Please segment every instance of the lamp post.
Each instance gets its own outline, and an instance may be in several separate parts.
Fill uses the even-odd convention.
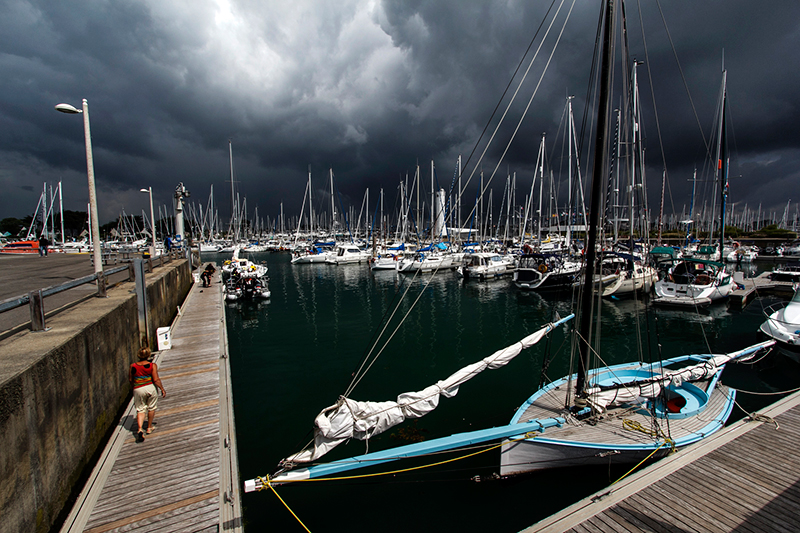
[[[156,245],[156,235],[154,215],[152,191],[152,187],[139,189],[141,193],[149,193],[150,204],[151,226],[151,234],[152,238],[151,240],[152,244],[150,252],[150,257],[153,258],[155,257]]]
[[[78,109],[69,104],[62,103],[55,106],[55,110],[69,114],[83,114],[87,165],[88,182],[91,224],[91,235],[93,250],[94,267],[95,273],[99,275],[97,281],[99,289],[103,285],[102,274],[103,270],[97,208],[97,203],[95,182],[92,151],[88,104],[87,100],[83,98],[82,109]]]

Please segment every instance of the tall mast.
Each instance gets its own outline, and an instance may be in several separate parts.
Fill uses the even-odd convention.
[[[336,226],[335,222],[336,216],[335,209],[334,188],[332,166],[329,170],[330,175],[331,197],[331,232],[333,235],[335,241],[336,239]]]
[[[720,239],[719,243],[720,256],[720,260],[723,260],[722,254],[724,247],[724,232],[726,203],[728,190],[728,172],[727,149],[726,126],[726,115],[725,111],[727,94],[726,89],[727,71],[723,69],[723,76],[720,115],[720,120],[717,153],[717,165],[715,165],[715,179],[719,180],[721,192],[720,223]]]
[[[436,217],[435,210],[435,194],[434,165],[434,161],[432,158],[431,163],[431,205],[431,227],[430,225],[431,242],[435,241],[434,240],[434,236],[435,218]]]
[[[580,357],[577,367],[576,397],[583,396],[589,367],[592,309],[591,310],[594,293],[592,286],[595,268],[598,223],[600,219],[600,197],[602,193],[602,184],[607,156],[607,133],[611,86],[611,75],[614,35],[614,0],[607,0],[605,10],[602,59],[596,135],[592,179],[592,190],[585,256],[584,282],[581,301],[578,345]]]

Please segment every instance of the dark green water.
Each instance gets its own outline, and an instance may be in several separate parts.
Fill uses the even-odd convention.
[[[262,254],[251,259],[268,262],[272,297],[270,302],[226,304],[241,481],[272,472],[280,459],[299,450],[311,437],[313,418],[342,394],[399,293],[412,285],[397,315],[406,313],[430,277],[399,276],[393,272],[370,272],[366,266],[290,265],[288,254]],[[277,487],[279,494],[311,531],[518,531],[605,486],[625,472],[606,468],[560,470],[505,480],[490,479],[498,471],[499,450],[476,457],[438,467],[379,478],[305,483]],[[563,317],[571,311],[570,299],[521,293],[507,280],[463,284],[452,272],[437,275],[424,292],[399,331],[351,397],[357,400],[392,401],[400,392],[420,390],[460,368],[518,340],[550,321],[555,310]],[[660,343],[664,357],[707,352],[706,341],[714,352],[733,350],[757,342],[756,329],[763,320],[762,307],[777,300],[758,300],[743,311],[728,311],[724,304],[698,316],[681,311],[653,311],[634,301],[606,302],[602,316],[602,354],[609,364],[636,359],[636,321],[651,324],[643,340],[653,347]],[[456,397],[442,400],[438,409],[424,418],[397,427],[370,441],[370,451],[404,443],[397,432],[403,428],[428,439],[507,423],[518,406],[536,389],[544,355],[553,357],[548,374],[554,379],[568,373],[563,328],[501,369],[486,372],[464,385]],[[767,391],[789,390],[798,382],[797,367],[783,358],[768,358],[755,365],[730,365],[722,381],[745,390]],[[303,531],[272,491],[244,495],[245,526],[252,531]],[[331,460],[365,453],[365,443],[355,440],[330,453]],[[739,394],[739,403],[750,411],[772,402],[777,398]],[[407,462],[385,464],[383,470],[407,467]]]

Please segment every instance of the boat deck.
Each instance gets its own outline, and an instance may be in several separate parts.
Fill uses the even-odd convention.
[[[651,429],[653,419],[645,410],[632,407],[609,408],[603,420],[595,424],[573,420],[560,428],[550,428],[543,434],[542,438],[572,441],[600,443],[613,446],[622,445],[651,445],[655,439],[647,433],[628,430],[623,425],[623,420],[628,420],[640,424],[642,428]],[[698,433],[709,425],[725,408],[729,389],[719,383],[711,396],[702,416],[668,420],[669,424],[662,424],[662,430],[669,433],[673,441]],[[567,386],[563,386],[545,394],[527,408],[520,418],[520,422],[553,417],[565,416],[564,408]]]
[[[172,348],[155,353],[160,376],[167,393],[167,398],[159,398],[153,433],[140,442],[135,438],[136,418],[132,400],[63,527],[61,532],[164,531],[242,531],[242,520],[236,452],[222,288],[218,273],[210,289],[195,282],[171,330]]]
[[[614,531],[619,533],[645,531],[652,532],[693,531],[716,532],[745,531],[797,531],[797,517],[800,512],[800,463],[795,459],[797,443],[800,438],[800,391],[761,411],[758,420],[745,419],[682,451],[664,459],[610,487],[603,490],[526,529],[526,533],[571,531],[584,533]]]

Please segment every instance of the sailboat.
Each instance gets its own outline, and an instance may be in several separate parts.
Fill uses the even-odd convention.
[[[709,259],[700,259],[696,253],[694,258],[688,258],[677,262],[669,270],[666,276],[655,283],[656,298],[653,302],[658,305],[674,305],[691,307],[706,305],[728,297],[734,288],[734,283],[731,275],[727,270],[725,264],[717,261],[724,246],[725,202],[727,191],[728,164],[725,121],[726,113],[727,81],[727,72],[723,70],[719,116],[717,152],[715,171],[715,181],[721,183],[720,239],[718,248],[712,247],[701,247],[700,251],[708,253]]]
[[[568,323],[574,315],[553,321],[538,331],[420,391],[400,394],[394,401],[358,401],[349,397],[352,386],[332,405],[322,410],[314,421],[314,439],[308,446],[282,460],[274,474],[245,481],[245,492],[260,490],[274,484],[300,481],[490,441],[502,440],[501,474],[506,475],[579,464],[635,461],[696,442],[721,429],[732,409],[736,391],[724,387],[718,380],[727,362],[746,359],[775,344],[772,340],[730,353],[686,355],[648,364],[640,361],[592,368],[591,362],[596,351],[594,329],[601,297],[592,287],[594,268],[585,268],[578,323],[571,340],[573,351],[578,357],[575,372],[540,389],[525,401],[508,424],[374,452],[327,463],[319,463],[320,459],[336,447],[352,439],[366,441],[410,418],[420,418],[437,407],[440,399],[454,397],[469,379],[488,369],[502,369],[525,349],[535,345],[558,326]],[[613,40],[614,0],[607,0],[603,16],[603,55],[600,92],[597,130],[590,215],[586,252],[587,265],[595,265],[601,190],[599,176],[605,176],[606,133],[610,88],[610,51]]]

